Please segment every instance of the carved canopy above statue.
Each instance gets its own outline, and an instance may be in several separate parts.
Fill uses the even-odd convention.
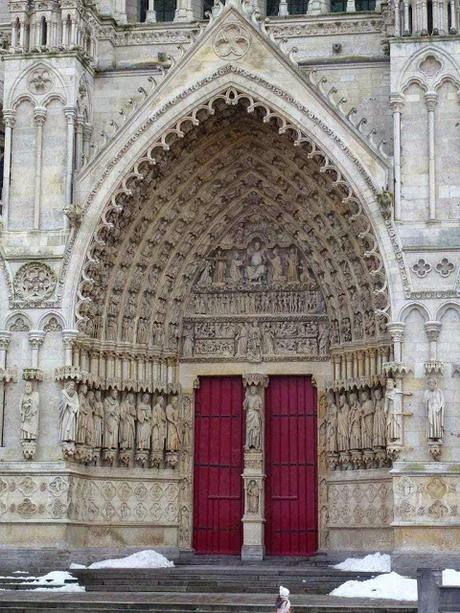
[[[237,357],[243,350],[256,361],[263,355],[326,355],[329,332],[331,345],[370,340],[385,334],[385,313],[389,305],[382,260],[370,224],[351,188],[313,145],[293,146],[289,133],[279,134],[278,120],[262,121],[267,110],[249,108],[246,100],[228,107],[223,99],[214,103],[215,114],[209,116],[205,110],[198,112],[199,125],[182,124],[183,139],[171,139],[168,150],[156,155],[156,165],[140,164],[143,181],[136,174],[126,181],[128,189],[114,196],[103,227],[96,231],[84,269],[77,315],[81,336],[123,346],[140,346],[182,354],[189,359],[223,352],[228,357]],[[249,342],[251,335],[257,337],[255,353],[251,356],[242,336]],[[215,322],[226,323],[228,330],[216,337]],[[296,347],[285,339],[296,338]]]

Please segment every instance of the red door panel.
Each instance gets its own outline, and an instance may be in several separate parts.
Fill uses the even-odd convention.
[[[196,391],[195,404],[195,453],[194,476],[194,548],[197,553],[240,554],[242,542],[242,527],[243,503],[242,490],[243,454],[243,420],[242,416],[243,388],[241,377],[200,377],[200,388]]]
[[[266,422],[265,439],[266,461],[266,518],[265,541],[267,554],[301,556],[315,553],[317,549],[317,488],[316,425],[316,391],[309,377],[301,376],[270,376],[269,385],[266,391]]]

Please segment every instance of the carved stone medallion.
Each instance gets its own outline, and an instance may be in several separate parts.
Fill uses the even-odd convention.
[[[237,23],[229,23],[218,31],[214,38],[213,47],[216,54],[223,59],[240,59],[246,54],[250,47],[250,36],[247,30]]]
[[[53,293],[56,286],[56,276],[53,270],[48,266],[41,262],[26,263],[18,269],[14,279],[14,291],[16,299],[29,303],[37,303],[50,297]]]
[[[33,93],[40,95],[47,93],[51,88],[53,84],[53,81],[48,70],[40,68],[33,71],[28,79],[28,89]]]

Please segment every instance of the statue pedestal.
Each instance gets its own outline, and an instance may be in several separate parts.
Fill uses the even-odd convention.
[[[243,524],[243,545],[241,551],[241,558],[243,561],[258,560],[264,560],[264,520],[260,518],[253,518],[246,515],[242,518]]]

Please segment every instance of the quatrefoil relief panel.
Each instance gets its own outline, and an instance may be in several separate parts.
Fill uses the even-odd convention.
[[[430,264],[423,258],[421,258],[415,262],[412,267],[412,271],[420,278],[424,278],[425,277],[431,272],[432,268]]]
[[[238,23],[229,23],[222,27],[215,35],[213,43],[213,47],[216,54],[223,59],[227,60],[234,59],[240,59],[247,53],[250,47],[250,35],[248,31]]]
[[[440,276],[445,278],[449,276],[454,271],[455,267],[453,263],[451,262],[446,258],[442,258],[435,268],[436,272],[441,275]]]

